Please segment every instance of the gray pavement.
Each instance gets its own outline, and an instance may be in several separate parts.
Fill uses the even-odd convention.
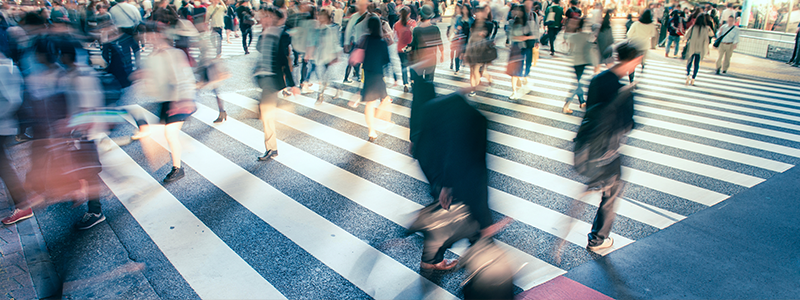
[[[185,179],[163,186],[159,183],[169,170],[167,149],[159,132],[141,142],[124,142],[136,129],[131,123],[120,126],[100,145],[104,166],[103,181],[110,187],[102,201],[107,221],[84,233],[70,227],[84,211],[60,204],[35,211],[53,261],[64,284],[64,295],[76,298],[212,298],[254,295],[259,298],[415,298],[426,292],[459,299],[463,272],[444,273],[424,280],[417,274],[422,238],[404,233],[414,210],[433,201],[414,161],[407,155],[410,96],[387,80],[393,100],[391,121],[379,124],[380,138],[373,144],[368,142],[362,107],[353,109],[346,105],[359,87],[341,84],[345,64],[333,67],[335,86],[347,92],[339,99],[327,94],[325,104],[315,105],[316,93],[282,99],[278,130],[280,156],[273,162],[257,162],[254,158],[265,150],[254,103],[260,93],[250,76],[257,51],[245,57],[237,38],[222,51],[233,75],[219,90],[229,117],[223,125],[210,123],[216,116],[216,102],[211,91],[201,91],[197,100],[201,108],[183,127]],[[559,111],[574,79],[567,55],[544,56],[533,69],[529,96],[510,102],[510,80],[504,75],[507,52],[502,49],[500,57],[489,69],[495,78],[493,86],[482,89],[471,101],[489,117],[491,206],[497,219],[507,215],[517,220],[497,237],[519,262],[527,262],[516,282],[519,291],[531,289],[563,274],[613,297],[648,294],[614,293],[615,284],[587,281],[599,263],[645,257],[663,235],[671,238],[685,223],[706,222],[722,235],[727,228],[722,220],[704,216],[724,207],[742,205],[732,201],[778,179],[800,161],[800,87],[769,80],[713,76],[710,69],[701,71],[696,87],[683,86],[682,67],[656,61],[646,67],[637,97],[636,127],[623,151],[627,187],[613,231],[618,245],[602,255],[585,251],[585,235],[596,210],[597,198],[576,199],[586,181],[571,170],[571,140],[584,112],[575,105],[573,117]],[[440,95],[466,85],[468,69],[454,75],[447,62],[439,66],[435,82]],[[122,101],[154,113],[157,105],[134,90]],[[24,144],[12,147],[15,157],[25,156]],[[681,279],[674,272],[657,279],[667,282]],[[718,244],[697,243],[697,254]],[[644,273],[644,261],[627,267]],[[455,259],[464,249],[457,247],[446,256]],[[624,281],[645,286],[633,276]],[[421,289],[418,283],[435,284]]]

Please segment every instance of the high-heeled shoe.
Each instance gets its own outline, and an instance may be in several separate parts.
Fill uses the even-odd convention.
[[[695,86],[695,79],[691,79],[690,84],[691,86]]]
[[[687,76],[685,84],[686,85],[688,86],[691,80],[691,77]]]
[[[221,123],[227,119],[227,115],[226,111],[222,111],[218,113],[220,114],[219,115],[217,119],[212,122],[216,123]]]
[[[367,141],[371,143],[374,143],[376,141],[377,137],[378,136],[369,136]]]

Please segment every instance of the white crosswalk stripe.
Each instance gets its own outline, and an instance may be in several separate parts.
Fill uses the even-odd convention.
[[[620,219],[613,229],[614,247],[599,254],[606,255],[734,195],[794,166],[800,159],[800,88],[754,79],[730,79],[701,74],[696,88],[682,85],[685,69],[660,62],[649,62],[644,71],[636,75],[642,79],[635,106],[637,128],[630,133],[628,144],[621,148],[624,159],[623,180],[631,184],[617,208]],[[500,62],[487,68],[494,77],[494,84],[469,98],[490,121],[488,141],[501,148],[490,147],[487,156],[488,168],[495,175],[490,182],[490,208],[496,213],[516,220],[514,229],[497,237],[500,245],[522,266],[514,283],[524,291],[565,273],[573,266],[596,258],[583,250],[599,195],[578,199],[586,186],[572,170],[572,144],[583,110],[567,116],[560,111],[575,81],[568,59],[543,59],[532,69],[531,92],[517,101],[507,100],[512,88]],[[383,247],[379,237],[366,238],[356,229],[340,224],[358,221],[337,219],[308,205],[230,155],[214,149],[212,136],[221,136],[253,153],[265,151],[260,123],[245,117],[259,113],[252,89],[220,93],[230,113],[226,122],[214,125],[214,100],[202,91],[197,111],[188,123],[198,124],[180,135],[184,146],[182,160],[196,178],[223,191],[246,210],[271,227],[368,296],[378,299],[454,299],[460,297],[457,287],[420,276],[417,267]],[[352,110],[345,103],[354,97],[359,84],[333,84],[342,90],[341,97],[315,105],[316,93],[283,99],[277,114],[280,127],[298,134],[279,139],[280,156],[266,164],[292,171],[358,207],[390,227],[408,228],[416,210],[433,201],[429,195],[405,193],[382,178],[423,185],[427,182],[416,161],[407,154],[411,94],[390,87],[392,122],[377,120],[379,143],[366,142],[363,106]],[[240,298],[262,295],[266,298],[292,298],[284,286],[269,281],[214,233],[213,224],[205,224],[148,174],[146,162],[133,156],[129,147],[103,142],[104,182],[201,298]],[[455,75],[442,63],[436,72],[437,93],[444,94],[467,84],[467,71]],[[358,161],[358,166],[333,161],[315,150],[318,146]],[[233,39],[233,44],[223,44],[223,57],[243,55],[240,39]],[[161,126],[154,126],[152,138],[162,151],[168,149]],[[124,185],[132,178],[147,194],[136,194]],[[465,246],[459,243],[448,255],[462,255]],[[568,245],[559,252],[551,251],[559,244]],[[419,262],[419,252],[408,260]],[[421,248],[419,239],[408,242]],[[375,177],[363,173],[377,171]]]

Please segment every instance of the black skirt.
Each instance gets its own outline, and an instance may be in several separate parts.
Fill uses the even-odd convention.
[[[388,96],[385,83],[383,79],[383,72],[371,72],[364,70],[364,83],[363,88],[361,92],[362,100],[360,100],[364,102],[376,100],[380,100]]]

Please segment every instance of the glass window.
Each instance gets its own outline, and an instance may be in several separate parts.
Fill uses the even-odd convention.
[[[751,0],[751,10],[750,19],[746,28],[760,29],[770,31],[789,32],[796,28],[800,17],[800,7],[798,7],[798,0]]]

